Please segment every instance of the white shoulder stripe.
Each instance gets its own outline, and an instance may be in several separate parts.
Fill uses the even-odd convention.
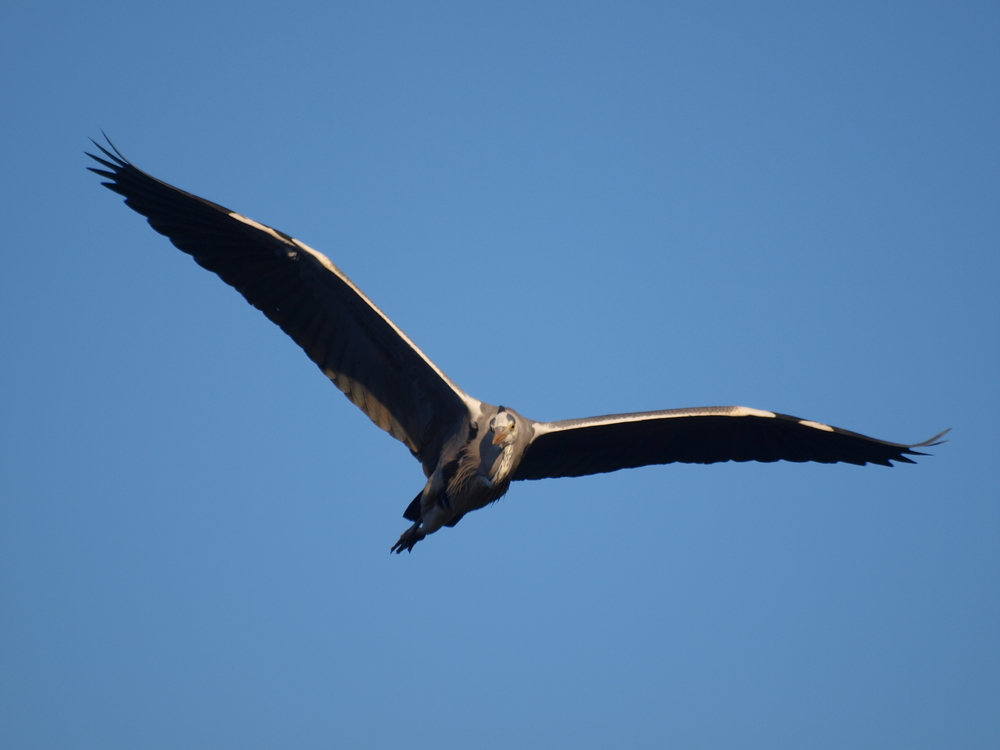
[[[743,416],[753,416],[765,418],[776,418],[776,414],[769,411],[755,409],[747,407],[732,407],[732,412],[726,416],[742,417]]]
[[[284,244],[289,244],[287,240],[279,235],[274,229],[265,225],[259,223],[249,218],[234,212],[230,212],[229,216],[256,229],[265,232]]]
[[[829,432],[834,432],[835,430],[831,426],[820,423],[814,421],[806,420],[799,420],[799,424],[821,430]]]

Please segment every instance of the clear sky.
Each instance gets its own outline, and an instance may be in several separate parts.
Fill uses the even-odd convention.
[[[0,5],[0,205],[5,233],[0,296],[0,746],[7,748],[994,748],[1000,746],[1000,260],[1000,12],[996,3],[389,3],[7,2]],[[404,447],[374,427],[273,324],[157,234],[87,172],[83,152],[104,129],[128,158],[157,177],[290,233],[327,254],[468,393],[543,420],[672,407],[737,404],[789,413],[899,442],[917,442],[951,426],[950,441],[914,466],[735,465],[654,467],[589,478],[516,484],[504,500],[427,539],[409,555],[389,556],[423,475]]]

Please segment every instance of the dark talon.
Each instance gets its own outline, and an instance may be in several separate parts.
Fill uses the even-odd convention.
[[[391,553],[400,554],[405,548],[407,552],[412,552],[413,546],[427,535],[419,528],[422,522],[416,521],[413,525],[405,531],[391,549]]]

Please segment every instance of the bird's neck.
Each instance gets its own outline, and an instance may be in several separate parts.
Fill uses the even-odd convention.
[[[492,479],[493,483],[497,484],[505,481],[511,470],[513,461],[513,444],[509,444],[504,446],[499,457],[496,471]]]

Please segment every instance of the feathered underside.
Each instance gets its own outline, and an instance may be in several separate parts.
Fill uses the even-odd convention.
[[[741,407],[703,407],[600,417],[536,424],[534,437],[514,475],[515,480],[581,476],[655,464],[778,461],[893,465],[892,461],[913,463],[908,455],[924,455],[912,448],[934,446],[945,433],[915,445],[896,444],[792,416]]]

